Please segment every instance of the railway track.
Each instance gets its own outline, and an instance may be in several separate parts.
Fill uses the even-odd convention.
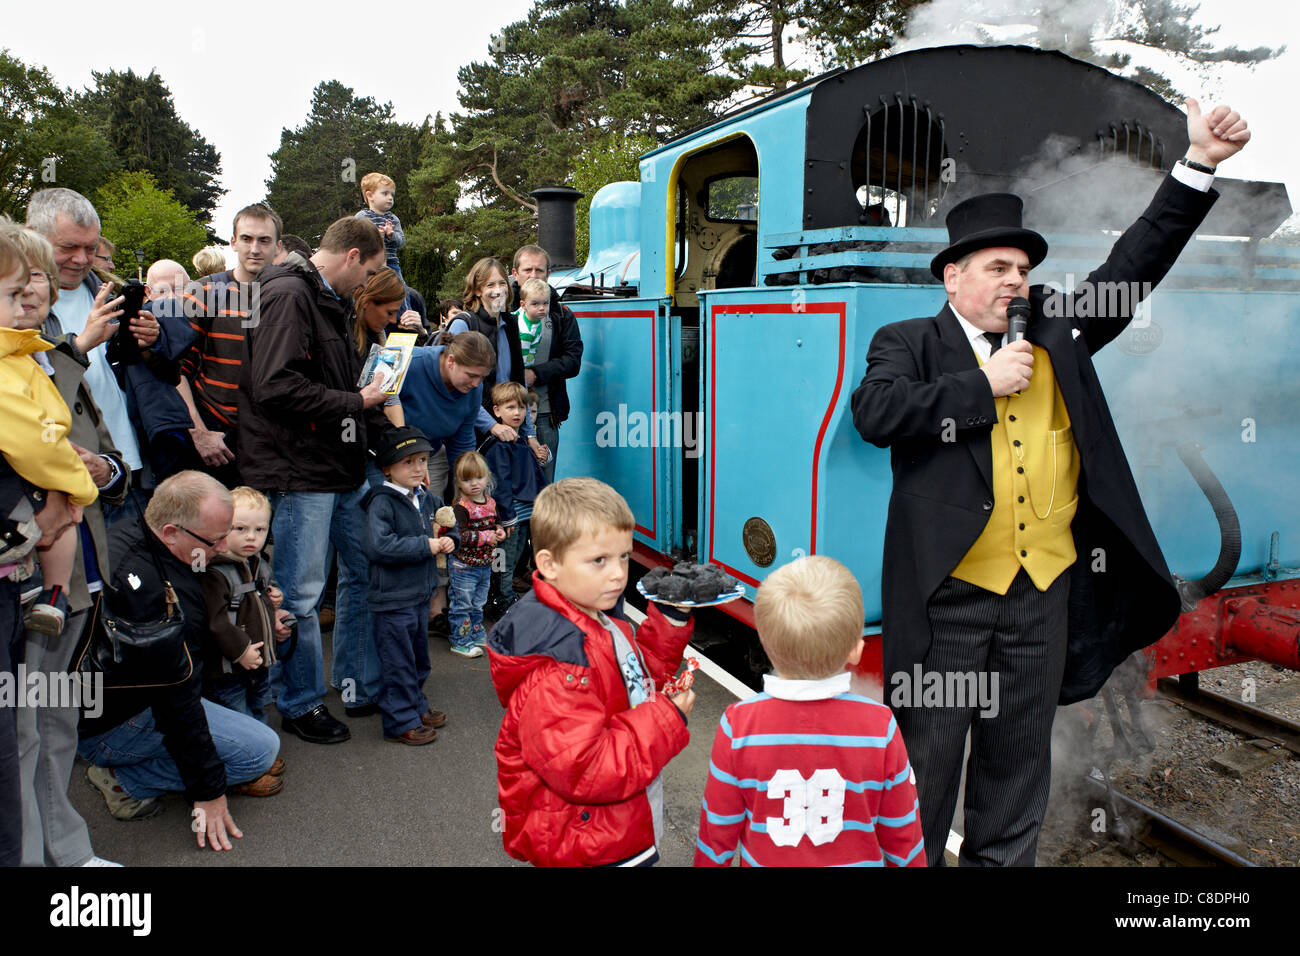
[[[1090,775],[1085,779],[1098,796],[1106,800],[1111,810],[1112,824],[1107,831],[1122,843],[1141,843],[1157,851],[1182,866],[1215,866],[1254,867],[1258,866],[1208,836],[1147,804],[1117,790],[1102,780]]]
[[[1158,681],[1157,691],[1161,696],[1178,704],[1186,709],[1253,738],[1270,740],[1286,748],[1295,754],[1300,755],[1300,724],[1230,697],[1200,688],[1196,680],[1177,680],[1165,678]]]

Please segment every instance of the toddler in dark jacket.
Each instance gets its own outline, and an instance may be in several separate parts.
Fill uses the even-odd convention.
[[[368,490],[360,505],[367,514],[365,544],[371,563],[370,603],[376,645],[381,664],[380,708],[385,739],[414,746],[434,742],[437,728],[446,723],[446,714],[431,710],[421,689],[430,672],[427,629],[429,602],[437,583],[436,555],[453,551],[459,542],[455,530],[438,537],[433,515],[444,503],[427,489],[427,461],[432,445],[419,429],[404,426],[393,431],[380,451],[377,463],[388,480]]]
[[[488,438],[480,448],[496,481],[494,492],[498,519],[507,532],[507,539],[501,544],[505,559],[504,570],[494,571],[500,603],[499,610],[503,612],[518,599],[513,586],[515,569],[528,543],[529,523],[534,502],[547,481],[534,451],[520,432],[515,442],[502,442],[493,436]],[[527,390],[514,381],[495,384],[491,393],[494,417],[518,432],[527,414]],[[540,447],[549,459],[550,451],[544,444]]]

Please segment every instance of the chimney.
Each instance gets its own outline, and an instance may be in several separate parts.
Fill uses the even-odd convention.
[[[584,194],[568,186],[543,186],[529,193],[537,202],[538,226],[538,244],[547,251],[552,269],[576,268],[576,203]]]

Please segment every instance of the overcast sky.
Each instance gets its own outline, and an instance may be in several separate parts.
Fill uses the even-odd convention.
[[[156,70],[172,92],[178,113],[221,153],[222,185],[229,190],[213,216],[218,235],[227,236],[231,214],[241,206],[264,198],[270,153],[278,147],[281,129],[300,126],[307,117],[313,88],[323,80],[337,79],[361,95],[392,103],[398,120],[419,124],[426,115],[458,109],[456,72],[464,63],[487,58],[490,38],[502,25],[524,18],[533,0],[413,3],[396,0],[365,5],[334,3],[184,5],[148,0],[111,8],[69,0],[50,8],[30,0],[9,10],[1,45],[27,64],[45,66],[60,84],[79,89],[91,83],[91,71],[132,68],[143,74]],[[1226,100],[1246,116],[1256,138],[1225,172],[1239,178],[1287,181],[1293,205],[1300,207],[1300,148],[1294,95],[1300,88],[1300,5],[1290,0],[1203,0],[1198,22],[1223,24],[1216,42],[1247,47],[1288,44],[1287,54],[1252,71],[1236,66],[1215,67],[1210,101]],[[125,29],[104,19],[105,10],[130,11],[135,28]],[[1181,89],[1199,88],[1199,81],[1173,75]],[[399,195],[394,212],[403,216],[404,200]]]

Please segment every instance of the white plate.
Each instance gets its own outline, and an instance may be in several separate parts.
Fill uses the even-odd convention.
[[[746,588],[743,584],[737,583],[734,589],[723,593],[713,600],[701,602],[685,601],[670,601],[658,598],[647,593],[642,583],[638,581],[636,586],[639,593],[649,600],[659,603],[682,608],[711,607],[731,602],[744,597]]]

